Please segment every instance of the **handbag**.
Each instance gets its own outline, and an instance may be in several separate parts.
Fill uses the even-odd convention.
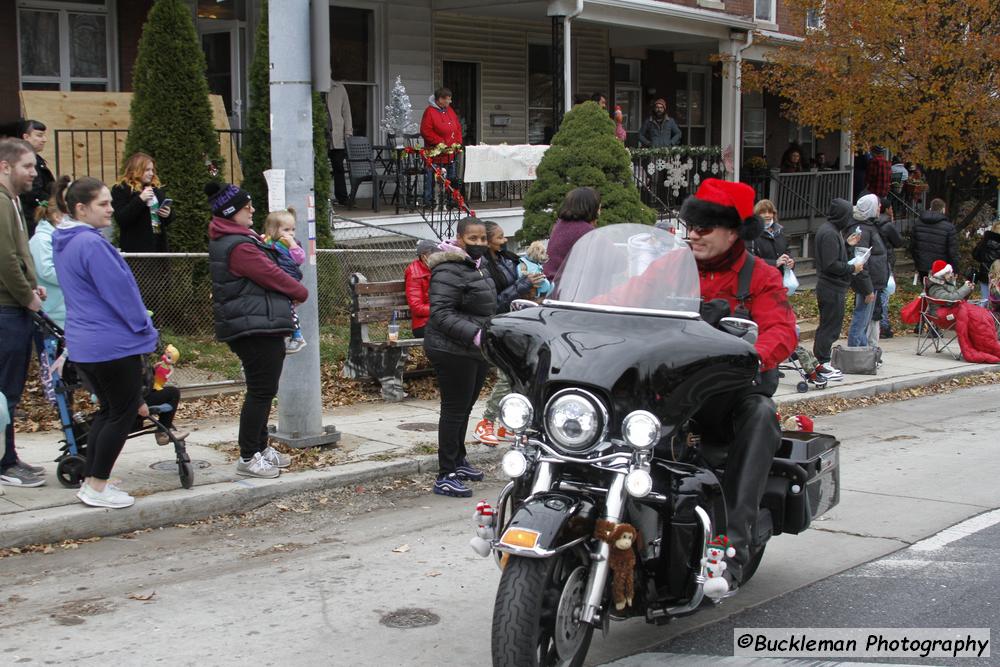
[[[799,287],[799,282],[795,274],[793,269],[787,267],[783,275],[783,284],[786,289],[788,297],[789,296],[793,295]]]
[[[832,348],[831,364],[845,374],[855,374],[876,375],[878,364],[881,360],[881,349],[877,347],[854,347],[837,345]]]

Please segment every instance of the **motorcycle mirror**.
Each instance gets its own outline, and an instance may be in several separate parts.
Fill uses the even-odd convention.
[[[758,335],[758,327],[756,323],[751,320],[737,317],[723,317],[719,323],[719,327],[725,332],[743,339],[752,344],[756,342]]]
[[[512,312],[530,308],[538,307],[540,305],[533,301],[526,299],[515,299],[511,302],[510,309]]]

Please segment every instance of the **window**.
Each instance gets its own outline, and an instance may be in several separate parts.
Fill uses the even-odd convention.
[[[548,44],[528,44],[528,102],[527,106],[528,122],[528,134],[527,139],[529,144],[544,144],[550,140],[553,133],[553,88],[552,47]]]
[[[754,17],[757,22],[776,23],[775,0],[755,0],[754,5]]]
[[[817,30],[823,28],[823,14],[821,8],[812,8],[806,10],[806,26],[807,30]]]
[[[18,12],[18,22],[22,88],[26,90],[103,91],[111,89],[113,84],[112,74],[111,24],[105,0],[76,0],[72,2],[21,2]]]
[[[623,120],[623,126],[627,132],[638,132],[642,122],[641,89],[641,62],[637,60],[629,60],[616,58],[614,62],[615,88],[615,99],[614,104],[622,108]]]
[[[331,62],[332,79],[344,85],[350,102],[354,135],[367,137],[376,143],[377,123],[375,118],[377,111],[378,87],[375,77],[377,69],[376,62],[375,11],[370,9],[330,6]]]
[[[703,66],[685,65],[678,65],[678,88],[675,95],[674,108],[675,119],[682,132],[682,144],[698,146],[707,145],[710,137],[711,99],[710,91],[711,69]]]

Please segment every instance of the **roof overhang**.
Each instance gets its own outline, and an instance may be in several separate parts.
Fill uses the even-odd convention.
[[[731,30],[753,31],[757,25],[750,19],[714,11],[655,0],[583,0],[583,11],[577,18],[597,23],[619,26],[679,32],[723,39],[727,38]]]

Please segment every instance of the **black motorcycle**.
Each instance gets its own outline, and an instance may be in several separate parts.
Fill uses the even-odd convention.
[[[488,359],[511,378],[514,392],[500,402],[500,423],[515,435],[501,465],[510,480],[499,496],[487,534],[480,530],[481,554],[492,554],[503,569],[493,615],[492,650],[494,666],[582,665],[596,627],[608,629],[609,621],[639,616],[654,624],[696,612],[705,602],[721,603],[718,560],[725,550],[726,506],[721,482],[728,443],[706,441],[694,416],[705,402],[721,393],[739,390],[759,380],[755,323],[727,316],[713,326],[700,316],[699,277],[688,246],[667,232],[639,225],[612,225],[584,235],[568,257],[551,301],[517,303],[518,310],[492,319],[482,345]],[[801,532],[839,501],[839,442],[830,435],[785,431],[758,513],[741,583],[753,577],[772,535]],[[644,279],[655,263],[655,285]]]

